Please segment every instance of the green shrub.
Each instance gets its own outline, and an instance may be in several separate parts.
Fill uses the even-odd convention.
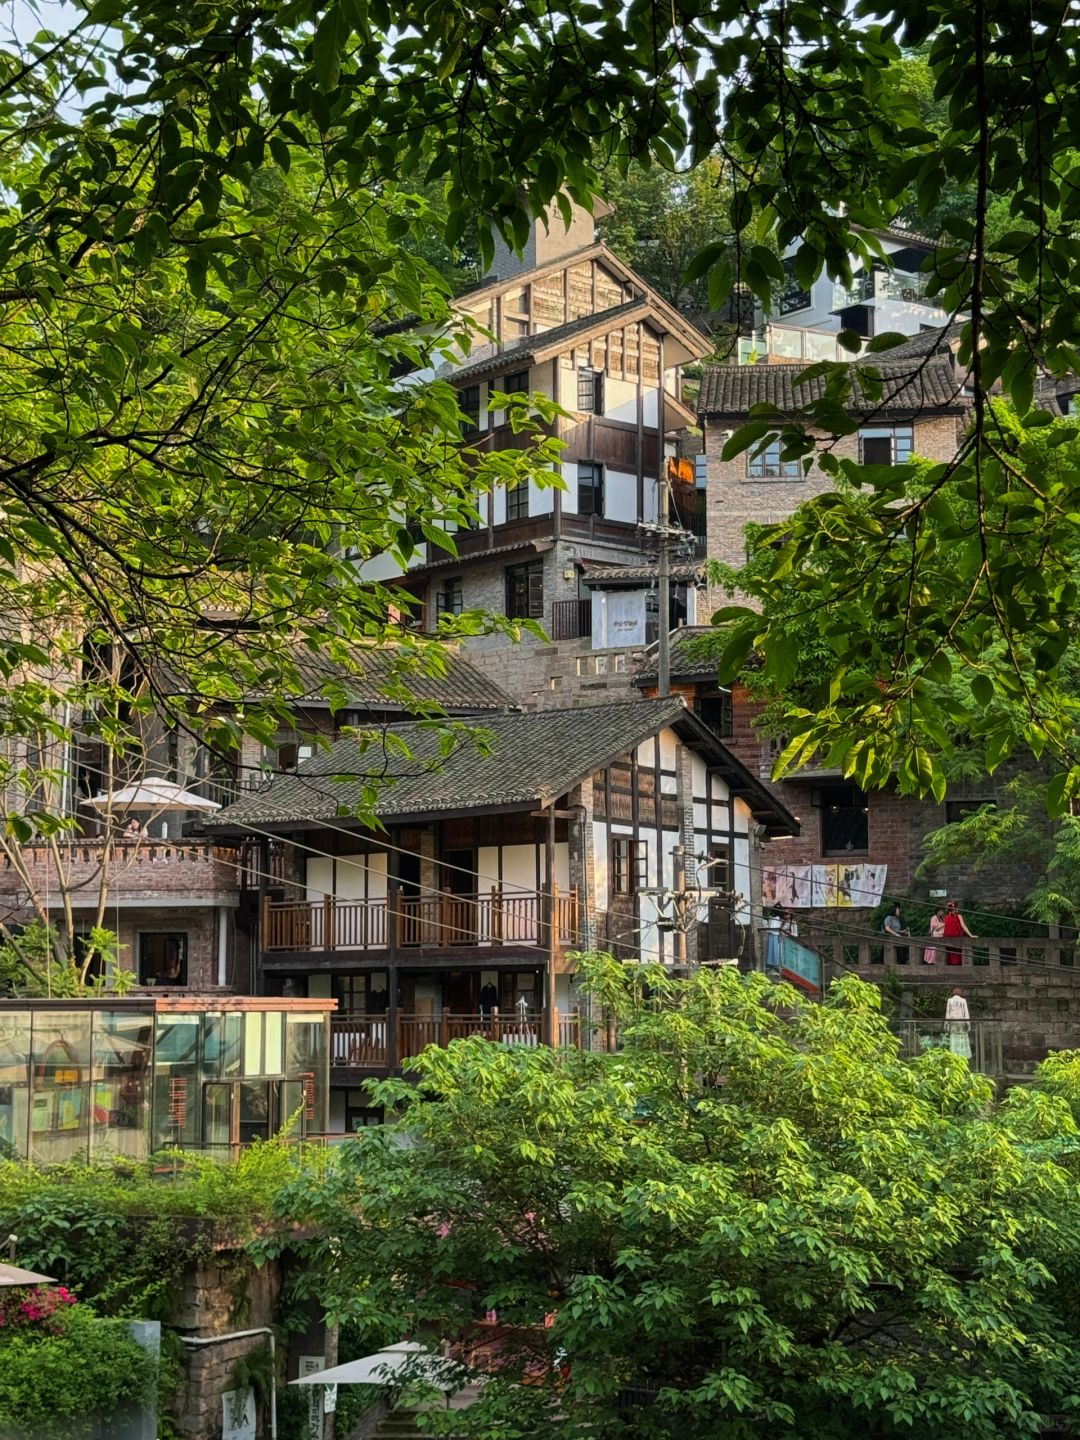
[[[146,1399],[152,1388],[156,1369],[153,1357],[133,1339],[125,1322],[98,1318],[84,1306],[74,1306],[66,1316],[60,1333],[26,1327],[6,1333],[0,1340],[0,1436],[7,1440],[74,1440],[95,1416],[109,1417]]]

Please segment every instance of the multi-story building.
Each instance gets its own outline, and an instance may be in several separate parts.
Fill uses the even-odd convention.
[[[726,438],[748,419],[752,406],[765,403],[791,419],[821,393],[822,380],[799,381],[799,365],[773,364],[705,367],[699,401],[707,479],[709,556],[736,568],[746,561],[746,526],[780,523],[800,505],[833,488],[835,480],[816,466],[782,459],[778,440],[725,461],[722,454]],[[1003,800],[1011,772],[1004,768],[991,779],[954,785],[944,806],[899,795],[893,786],[866,793],[836,770],[811,763],[772,789],[801,821],[801,835],[782,847],[785,866],[793,868],[810,896],[814,866],[828,874],[830,866],[867,866],[885,877],[888,894],[912,895],[927,833],[979,806]],[[914,457],[943,462],[953,459],[970,411],[965,372],[956,359],[959,326],[928,329],[874,360],[885,384],[880,401],[861,400],[857,386],[850,406],[860,422],[857,432],[837,439],[821,436],[832,454],[878,465],[899,464]],[[739,685],[731,690],[729,744],[753,772],[767,781],[784,741],[761,734],[755,724],[764,706]],[[690,631],[673,653],[672,679],[696,704],[716,687],[700,645],[695,649]],[[1019,902],[1030,890],[1034,874],[1016,865],[992,873],[996,892],[1003,901]],[[938,892],[971,886],[970,872],[959,866],[938,872],[933,883]],[[1048,386],[1044,402],[1059,413],[1069,413],[1072,386]],[[863,895],[831,893],[855,911],[874,908],[879,892],[874,885]],[[644,668],[636,680],[647,688],[656,669]],[[704,612],[728,598],[716,590]]]
[[[465,441],[480,452],[520,447],[524,441],[489,403],[491,393],[543,393],[570,413],[551,428],[563,444],[560,488],[532,483],[481,497],[479,528],[457,532],[453,558],[422,543],[401,585],[416,598],[429,629],[438,615],[479,608],[539,622],[553,639],[569,641],[592,636],[592,592],[599,567],[642,566],[650,547],[642,526],[657,521],[658,494],[676,434],[695,419],[681,398],[680,368],[709,354],[710,342],[594,236],[593,217],[576,206],[568,228],[555,211],[548,225],[535,221],[521,258],[500,247],[492,276],[457,299],[458,309],[484,328],[469,353],[445,364],[441,373],[454,381],[468,422]],[[530,636],[515,652],[500,635],[470,641],[470,656],[516,695],[525,695],[532,683]],[[379,579],[391,578],[389,560],[367,567]],[[649,581],[638,579],[642,614]]]
[[[256,985],[251,942],[256,916],[250,904],[257,856],[250,840],[241,846],[186,835],[201,812],[184,808],[183,795],[219,806],[266,784],[272,775],[288,774],[349,727],[383,725],[424,710],[479,722],[512,706],[511,698],[451,646],[417,671],[399,669],[392,649],[372,647],[349,672],[313,656],[303,667],[306,692],[293,700],[294,725],[269,746],[247,737],[239,750],[220,757],[148,716],[141,751],[116,767],[116,795],[144,796],[144,804],[118,799],[102,811],[86,803],[110,775],[99,740],[72,747],[70,798],[75,829],[26,844],[7,843],[0,855],[0,921],[16,928],[37,917],[74,930],[76,954],[80,936],[99,923],[117,935],[120,966],[135,973],[139,985],[178,990],[229,989],[244,993]]]
[[[950,317],[926,292],[929,275],[922,267],[935,251],[933,241],[898,228],[871,232],[883,254],[854,275],[850,287],[823,274],[808,288],[803,286],[795,276],[794,255],[799,242],[793,243],[783,261],[786,279],[771,313],[756,305],[752,332],[741,336],[736,347],[738,363],[813,363],[817,361],[851,359],[851,351],[838,347],[837,336],[844,329],[867,339],[889,332],[916,337],[923,329],[945,327]]]
[[[261,840],[259,969],[264,990],[337,1000],[332,1061],[331,1129],[350,1129],[369,1118],[362,1079],[399,1068],[428,1043],[477,1033],[506,1044],[582,1041],[573,952],[595,948],[671,964],[740,958],[753,920],[750,898],[760,890],[761,841],[798,831],[791,815],[678,697],[490,717],[480,743],[464,736],[445,754],[433,730],[415,723],[392,727],[387,742],[364,749],[349,737],[206,822],[216,837]],[[374,825],[351,817],[360,787],[368,776],[378,778]]]

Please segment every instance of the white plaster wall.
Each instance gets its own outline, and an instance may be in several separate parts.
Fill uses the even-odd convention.
[[[598,911],[606,911],[609,906],[609,877],[608,830],[605,822],[593,821],[593,866],[595,893],[595,906]]]
[[[316,857],[306,861],[306,898],[311,901],[333,893],[333,860],[328,858]]]
[[[637,505],[637,476],[609,468],[604,471],[604,509],[606,518],[633,523],[638,520]]]
[[[364,899],[366,892],[366,858],[362,853],[349,856],[339,856],[336,865],[336,877],[334,891],[336,897],[342,899]]]
[[[636,382],[605,375],[604,386],[604,417],[636,424],[637,414],[637,386]]]

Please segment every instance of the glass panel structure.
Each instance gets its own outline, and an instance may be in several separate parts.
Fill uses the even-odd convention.
[[[41,1165],[93,1160],[144,1159],[163,1147],[204,1148],[225,1155],[254,1140],[270,1138],[289,1118],[300,1117],[291,1134],[323,1133],[327,1126],[329,1010],[290,1009],[237,998],[230,1009],[166,1008],[158,1001],[116,998],[109,1001],[0,1001],[0,1159],[25,1160]]]

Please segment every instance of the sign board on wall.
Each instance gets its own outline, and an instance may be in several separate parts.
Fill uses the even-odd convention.
[[[222,1440],[256,1440],[256,1408],[254,1391],[250,1386],[246,1392],[229,1391],[222,1394]]]
[[[323,1387],[316,1385],[307,1387],[308,1403],[308,1413],[305,1440],[323,1440]],[[320,1372],[326,1368],[325,1356],[301,1356],[299,1362],[299,1377],[305,1377]]]

